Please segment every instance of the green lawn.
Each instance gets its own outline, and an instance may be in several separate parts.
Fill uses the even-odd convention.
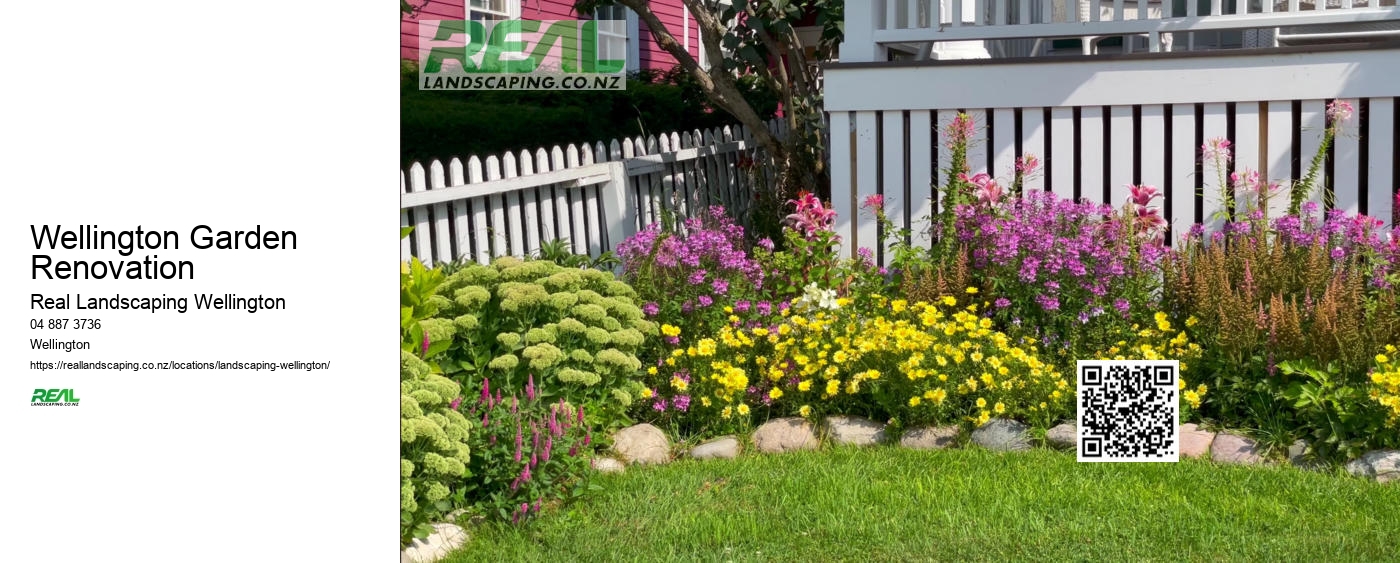
[[[1190,460],[1175,464],[1078,464],[1070,453],[1041,450],[1003,455],[975,449],[926,452],[891,447],[764,456],[751,455],[732,461],[683,461],[656,468],[630,468],[626,474],[597,477],[604,490],[522,528],[488,525],[468,529],[473,539],[447,561],[650,561],[655,560],[748,561],[1120,560],[1383,561],[1400,559],[1400,488],[1333,474],[1308,473],[1291,468],[1244,468]]]

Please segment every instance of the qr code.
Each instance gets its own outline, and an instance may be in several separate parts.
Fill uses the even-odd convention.
[[[1179,458],[1179,409],[1178,390],[1179,362],[1175,360],[1106,360],[1090,361],[1077,361],[1077,426],[1078,432],[1077,459],[1081,462],[1177,462]]]

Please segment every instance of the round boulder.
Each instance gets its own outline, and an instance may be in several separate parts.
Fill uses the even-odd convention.
[[[815,450],[818,446],[818,440],[814,432],[813,425],[807,420],[797,417],[788,417],[770,420],[757,428],[753,434],[752,440],[757,450],[766,453],[778,453],[797,450]]]
[[[900,442],[901,446],[912,449],[929,450],[948,448],[954,446],[961,430],[955,426],[946,426],[944,427],[925,427],[915,428],[905,431],[901,437]]]
[[[652,425],[643,423],[619,430],[613,438],[613,450],[625,463],[646,464],[664,464],[670,460],[671,445],[669,440],[660,429]]]
[[[972,432],[971,439],[973,443],[994,451],[1019,451],[1031,449],[1028,433],[1029,427],[1025,424],[1011,419],[994,418]]]
[[[884,425],[863,417],[842,415],[837,415],[826,418],[826,427],[829,437],[834,443],[846,445],[869,446],[883,442],[885,438]]]

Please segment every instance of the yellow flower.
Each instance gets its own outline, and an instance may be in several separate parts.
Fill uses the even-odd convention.
[[[802,392],[806,392],[810,390],[812,385],[811,380],[801,380],[798,385],[798,390]]]
[[[917,407],[920,403],[922,399],[918,396],[913,396],[908,401],[908,405],[911,407]]]
[[[661,331],[664,336],[675,337],[681,335],[681,329],[675,326],[667,324],[662,324]]]
[[[673,377],[670,382],[671,386],[679,391],[683,391],[687,390],[688,386],[688,382],[680,377]]]
[[[1179,379],[1178,382],[1178,388],[1181,389],[1185,389],[1186,385],[1186,383],[1183,379]]]
[[[732,407],[726,405],[722,411],[721,416],[726,419],[732,418],[733,411]]]
[[[658,371],[657,367],[653,366],[647,369],[647,373],[650,375],[657,375]]]
[[[977,425],[980,426],[985,425],[988,421],[990,417],[990,413],[987,411],[981,411],[981,412],[977,420]]]
[[[1190,404],[1192,408],[1198,408],[1200,404],[1200,397],[1193,391],[1189,390],[1184,393],[1185,400]]]
[[[676,365],[676,362],[674,357],[670,358],[666,358],[665,362],[667,366],[672,366],[672,367]]]
[[[983,408],[987,406],[987,401],[983,398],[979,397],[976,402],[976,406],[979,408]]]
[[[707,407],[711,406],[712,402],[710,398],[706,396],[702,396],[701,399],[701,403],[703,407]]]
[[[956,306],[956,299],[950,296],[946,296],[942,299],[942,303],[947,306]]]
[[[738,414],[742,416],[747,416],[750,412],[748,405],[740,403],[737,408]]]
[[[804,417],[810,417],[812,410],[809,405],[803,405],[799,410],[800,416]]]
[[[970,295],[978,293],[978,288],[974,287],[968,287],[965,291],[966,293]]]
[[[1389,358],[1384,354],[1379,354],[1375,356],[1376,362],[1380,364],[1385,364],[1389,362]]]
[[[649,398],[653,397],[653,393],[651,389],[648,388],[643,390],[641,394],[643,398]]]
[[[828,395],[834,395],[838,394],[840,387],[840,379],[832,379],[827,382],[825,393]]]
[[[1185,323],[1186,327],[1192,327],[1198,324],[1199,320],[1194,316],[1189,316]]]
[[[780,388],[772,388],[768,394],[770,398],[775,400],[780,398],[783,394]]]
[[[859,380],[854,378],[847,383],[846,390],[847,394],[856,394],[859,390]]]
[[[997,414],[1001,414],[1005,412],[1005,405],[1001,402],[997,402],[994,406],[994,410]]]

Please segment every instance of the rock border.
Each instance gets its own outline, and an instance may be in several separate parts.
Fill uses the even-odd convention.
[[[746,449],[768,454],[818,449],[823,443],[864,446],[890,442],[886,424],[851,415],[831,415],[816,423],[800,417],[784,417],[771,419],[758,426],[746,441],[732,434],[709,439],[685,451],[692,459],[735,459]],[[1186,423],[1180,429],[1180,459],[1197,458],[1230,465],[1276,465],[1280,463],[1263,457],[1257,441],[1236,430],[1209,431],[1194,423]],[[1026,451],[1034,448],[1029,425],[1012,419],[994,418],[971,432],[966,443],[994,451]],[[1350,474],[1384,483],[1400,483],[1400,450],[1375,450],[1347,463],[1345,467]],[[902,448],[932,450],[959,447],[962,431],[958,426],[926,426],[906,429],[896,443]],[[1051,449],[1073,451],[1077,442],[1077,428],[1073,422],[1063,422],[1046,431],[1042,444]],[[1325,467],[1307,458],[1308,443],[1298,439],[1288,450],[1286,464],[1308,470],[1316,470]],[[668,449],[671,442],[656,427],[649,424],[639,424],[618,431],[618,435],[643,434],[654,444],[662,439]],[[611,457],[598,457],[593,460],[593,468],[600,472],[622,472],[627,463]],[[672,455],[659,455],[655,447],[649,456],[618,455],[631,463],[658,464],[670,462]]]

